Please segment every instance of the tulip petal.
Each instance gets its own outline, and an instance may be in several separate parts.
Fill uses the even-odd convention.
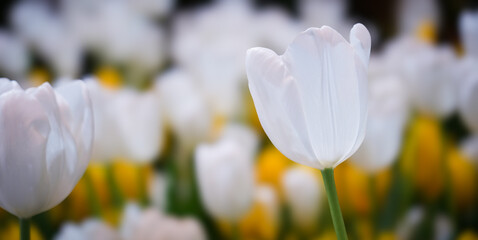
[[[355,50],[364,65],[364,66],[368,66],[371,48],[371,38],[370,34],[364,25],[360,24],[355,24],[351,30],[349,40],[350,38],[350,43]]]
[[[295,81],[291,78],[287,72],[281,57],[276,54],[271,50],[263,48],[253,48],[247,51],[246,64],[247,74],[249,81],[249,88],[261,123],[264,129],[271,141],[284,155],[293,160],[312,167],[319,168],[319,163],[312,157],[314,156],[312,148],[308,140],[309,139],[306,128],[301,127],[297,128],[294,126],[305,126],[304,113]]]
[[[309,135],[317,160],[327,167],[335,167],[352,154],[354,149],[358,148],[364,136],[364,125],[366,114],[366,100],[367,94],[366,87],[367,83],[365,67],[348,42],[338,33],[330,27],[325,26],[319,29],[309,29],[298,36],[289,47],[283,57],[284,63],[297,84],[303,108],[309,110],[304,112]]]

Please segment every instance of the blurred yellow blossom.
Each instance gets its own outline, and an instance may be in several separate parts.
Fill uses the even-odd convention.
[[[417,143],[415,159],[416,159],[415,179],[418,188],[426,200],[432,200],[439,196],[443,189],[444,185],[444,177],[441,158],[443,157],[444,150],[442,135],[439,122],[435,119],[426,117],[419,117],[415,123],[416,125]]]
[[[99,68],[95,75],[96,75],[102,85],[109,88],[114,89],[118,89],[121,85],[121,77],[117,70],[113,67],[109,66],[104,66],[100,68]]]
[[[455,147],[451,147],[448,151],[448,162],[450,171],[452,195],[454,199],[455,205],[461,208],[471,206],[474,202],[474,197],[476,186],[475,170],[475,166],[467,160],[463,154]]]
[[[289,160],[272,145],[268,145],[260,154],[256,166],[256,178],[258,183],[266,183],[272,185],[279,194],[280,198],[282,198],[281,182],[282,176],[287,167],[291,164]]]
[[[318,240],[337,240],[336,235],[334,231],[328,231],[322,234],[317,238],[315,239]]]
[[[271,239],[276,239],[278,227],[276,223],[276,219],[271,218],[270,214],[267,213],[266,205],[265,207],[262,203],[255,202],[252,208],[246,216],[241,220],[240,225],[241,236],[245,239],[259,239],[266,240]]]
[[[471,230],[467,230],[460,234],[457,238],[457,240],[478,240],[478,234]]]
[[[34,86],[40,86],[42,83],[47,82],[49,81],[50,77],[50,75],[46,69],[38,67],[31,69],[29,76],[29,80],[32,84]]]
[[[437,38],[437,31],[436,27],[432,21],[424,21],[417,27],[417,31],[416,34],[418,38],[425,42],[430,43],[435,43]]]
[[[0,231],[0,239],[20,239],[20,236],[19,225],[17,221],[11,221],[7,223],[6,223]],[[30,230],[30,239],[33,240],[39,240],[43,239],[43,238],[36,226],[32,223]]]
[[[147,180],[152,177],[153,170],[151,165],[139,165],[131,161],[128,161],[124,159],[116,159],[113,164],[114,178],[120,189],[122,194],[128,199],[140,200],[138,199],[143,196],[140,195],[146,193],[140,191],[142,190],[148,189],[146,185],[150,182]],[[140,190],[140,186],[145,187]]]
[[[384,233],[380,233],[378,237],[378,240],[396,240],[397,238],[393,232],[382,232]]]

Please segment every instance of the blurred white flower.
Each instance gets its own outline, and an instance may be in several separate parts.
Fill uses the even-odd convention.
[[[465,54],[471,56],[478,57],[478,12],[466,10],[461,13],[459,20],[459,28],[461,40],[464,46]]]
[[[153,160],[159,153],[162,143],[162,124],[156,95],[152,92],[140,92],[130,89],[111,90],[104,87],[92,79],[87,81],[87,85],[90,90],[93,107],[95,123],[97,130],[94,143],[93,158],[101,161],[113,159],[111,158],[121,157],[138,162],[148,162]]]
[[[56,240],[118,240],[119,236],[113,228],[107,224],[99,220],[95,219],[88,219],[80,224],[75,224],[67,222],[61,228],[58,234],[53,238]]]
[[[210,144],[201,144],[196,148],[195,155],[196,176],[199,186],[201,199],[206,208],[212,216],[222,220],[236,223],[248,210],[251,206],[254,192],[254,178],[252,150],[246,148],[244,134],[239,134],[235,136],[229,135],[223,137],[217,142]]]
[[[205,240],[206,236],[200,224],[196,219],[190,218],[185,218],[181,219],[165,215],[152,208],[144,210],[141,210],[136,204],[128,204],[125,209],[125,212],[122,221],[120,230],[122,239],[129,240],[190,240]]]
[[[434,224],[434,239],[437,240],[447,240],[452,239],[452,237],[454,233],[454,228],[453,223],[450,218],[445,215],[441,214],[439,214],[435,217]]]
[[[200,141],[206,140],[212,129],[212,114],[207,105],[205,97],[199,92],[193,78],[186,71],[179,69],[173,69],[158,77],[156,81],[155,86],[162,104],[160,109],[163,109],[167,124],[169,124],[181,143],[185,145],[186,148],[190,148]]]
[[[374,173],[392,164],[399,154],[405,129],[409,115],[409,107],[407,91],[402,80],[395,76],[391,75],[374,79],[370,77],[369,88],[369,103],[367,123],[365,139],[360,147],[352,157],[352,162],[359,167],[367,172]]]
[[[2,53],[0,56],[0,71],[5,75],[12,78],[21,79],[25,79],[27,75],[27,69],[29,65],[29,57],[26,45],[22,40],[13,34],[8,33],[4,31],[0,31],[0,52]]]
[[[437,27],[440,20],[439,17],[438,7],[436,1],[432,0],[399,0],[398,5],[397,22],[399,25],[399,33],[405,35],[411,35],[416,33],[421,24],[427,23],[431,24],[435,27]]]
[[[156,207],[158,209],[165,209],[167,201],[167,192],[169,184],[169,180],[165,175],[164,173],[155,172],[152,179],[151,180],[148,191],[152,206]]]
[[[478,163],[478,136],[472,136],[468,138],[464,140],[464,141],[461,145],[461,150],[466,157],[466,159],[468,159],[475,163],[475,164]]]
[[[166,17],[170,12],[174,6],[176,1],[174,0],[129,0],[129,4],[139,13],[146,16],[155,17]]]
[[[16,31],[25,42],[29,44],[51,65],[58,77],[66,77],[73,78],[79,73],[81,66],[82,49],[80,41],[76,39],[68,27],[62,22],[60,18],[51,11],[45,3],[36,1],[34,2],[28,1],[24,1],[16,5],[13,11],[11,20]]]
[[[354,24],[347,20],[346,12],[347,8],[346,1],[340,0],[301,0],[299,3],[300,16],[303,22],[305,28],[327,25],[337,30],[340,34],[344,35],[347,34],[350,28]]]
[[[458,100],[460,114],[468,128],[476,134],[478,134],[478,110],[477,106],[478,100],[478,71],[475,71],[469,74],[461,81],[460,87],[459,102]],[[475,70],[477,65],[472,65]],[[478,61],[473,61],[474,64],[478,63]]]
[[[274,224],[279,224],[280,216],[280,203],[276,192],[272,186],[268,185],[260,185],[256,187],[254,198],[256,203],[257,203],[264,208],[268,218],[272,220]]]
[[[332,28],[325,26],[321,28],[311,28],[298,35],[283,55],[279,56],[271,50],[263,48],[253,48],[248,51],[246,62],[247,73],[249,80],[249,87],[261,123],[266,133],[274,145],[288,158],[299,163],[319,169],[334,168],[349,157],[358,149],[364,138],[367,112],[367,69],[371,45],[370,36],[366,28],[362,24],[357,24],[350,30],[350,43]]]
[[[312,226],[317,222],[324,191],[320,183],[320,177],[310,170],[303,167],[292,167],[285,172],[282,178],[282,185],[284,189],[284,193],[287,203],[289,204],[293,219],[297,224],[297,226],[305,227],[307,228]]]
[[[242,101],[242,91],[245,87],[244,62],[246,50],[254,45],[256,37],[254,33],[254,17],[251,7],[244,1],[224,1],[208,7],[199,9],[194,12],[185,13],[176,19],[173,30],[172,53],[173,58],[180,66],[185,68],[194,75],[199,87],[206,95],[208,102],[216,114],[227,117],[234,117],[239,111]]]
[[[405,216],[401,219],[397,225],[396,229],[397,239],[400,240],[404,240],[411,239],[415,230],[422,221],[425,215],[423,207],[419,206],[417,206],[410,208],[405,214]]]
[[[118,63],[130,65],[143,71],[147,71],[151,72],[156,71],[164,59],[165,52],[163,46],[164,42],[163,33],[160,26],[156,25],[153,21],[133,10],[128,1],[116,1],[112,0],[102,1],[85,1],[63,0],[64,17],[70,26],[75,36],[82,40],[84,44],[101,55],[106,60],[113,63]]]
[[[415,106],[420,112],[440,118],[444,118],[448,116],[456,109],[457,105],[458,78],[459,74],[458,69],[458,60],[451,49],[447,47],[441,47],[439,48],[430,48],[416,53],[408,58],[404,70],[405,78],[408,82],[412,101]]]
[[[256,13],[256,23],[252,26],[256,28],[256,33],[258,37],[257,43],[262,46],[265,46],[276,52],[284,52],[289,44],[295,37],[298,34],[302,31],[301,23],[294,19],[281,9],[277,8],[270,8],[263,11]]]
[[[0,143],[0,206],[9,212],[21,218],[27,218],[52,208],[65,199],[73,189],[85,171],[90,159],[91,149],[93,138],[93,117],[90,100],[87,89],[82,81],[76,81],[60,86],[54,90],[47,82],[39,87],[23,90],[16,82],[5,79],[0,79],[0,126],[1,138]]]
[[[116,117],[121,137],[124,141],[125,145],[125,152],[124,157],[141,162],[151,162],[159,153],[162,143],[162,126],[160,114],[158,110],[158,100],[155,94],[151,91],[145,92],[138,92],[132,89],[121,89],[117,94],[114,104],[117,113]]]

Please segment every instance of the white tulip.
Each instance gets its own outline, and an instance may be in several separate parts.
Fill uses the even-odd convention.
[[[116,120],[115,108],[112,106],[115,98],[115,94],[113,90],[107,89],[102,86],[94,79],[85,80],[90,94],[92,104],[95,126],[95,132],[92,156],[93,160],[101,161],[110,160],[115,156],[120,149],[124,149],[122,141]]]
[[[252,150],[248,149],[244,142],[242,137],[237,137],[227,136],[212,144],[202,144],[197,147],[195,154],[196,177],[197,176],[201,198],[206,208],[213,217],[223,220],[236,223],[247,211],[250,207],[253,199],[254,189],[254,178]]]
[[[14,35],[0,30],[0,52],[3,52],[0,56],[0,69],[2,73],[6,74],[10,77],[15,78],[22,79],[26,78],[27,73],[27,69],[29,65],[29,57],[26,45],[21,39]]]
[[[54,90],[47,82],[39,87],[23,90],[16,82],[5,79],[0,79],[0,130],[1,134],[0,155],[0,206],[9,212],[21,218],[27,218],[50,209],[58,204],[68,196],[85,171],[90,159],[91,149],[93,138],[93,117],[90,100],[87,89],[82,81],[76,81],[61,86]]]
[[[276,192],[272,186],[268,185],[258,185],[255,191],[255,196],[254,196],[256,203],[258,203],[264,208],[266,213],[268,217],[268,219],[270,219],[275,223],[273,224],[278,224],[280,217],[280,205],[278,197]]]
[[[254,31],[254,17],[251,6],[242,1],[224,1],[207,8],[202,8],[195,12],[182,15],[176,20],[173,31],[172,52],[173,58],[180,66],[184,67],[194,75],[200,90],[205,93],[208,103],[216,115],[232,118],[238,113],[241,108],[244,85],[244,61],[246,50],[254,45],[256,38]]]
[[[400,0],[398,3],[398,9],[397,20],[400,34],[405,35],[409,35],[416,34],[419,26],[424,23],[430,23],[434,26],[438,26],[439,20],[439,9],[435,0]]]
[[[311,28],[298,35],[283,55],[279,56],[271,50],[263,48],[253,48],[248,51],[246,61],[247,74],[249,79],[249,86],[261,124],[274,145],[287,157],[296,162],[319,169],[334,168],[349,157],[357,150],[364,138],[367,112],[367,68],[371,45],[370,36],[366,28],[362,24],[357,24],[350,30],[350,43],[332,28],[325,26],[318,28]]]
[[[123,156],[138,162],[151,162],[158,155],[161,148],[162,140],[162,129],[160,113],[158,110],[158,101],[154,92],[140,92],[130,89],[123,89],[118,92],[114,105],[116,109],[116,120],[118,124],[118,128],[120,135],[125,147]]]
[[[478,72],[475,70],[475,71],[464,78],[460,87],[459,102],[459,110],[463,120],[470,130],[471,130],[476,134],[478,134],[478,109],[476,104],[478,103]],[[473,69],[476,69],[476,65],[475,64]],[[473,63],[477,63],[475,60]]]
[[[471,56],[478,57],[478,12],[474,11],[465,11],[461,13],[459,20],[459,27],[461,40],[464,46],[465,54]]]
[[[477,162],[478,164],[478,136],[472,136],[464,140],[460,147],[463,153],[466,157],[466,159],[468,159],[476,164]]]
[[[318,219],[320,207],[324,193],[321,185],[319,176],[313,172],[303,167],[292,167],[285,172],[282,179],[282,184],[284,191],[285,197],[289,205],[294,220],[298,226],[309,227],[315,224]]]
[[[125,210],[120,230],[122,239],[127,240],[177,240],[203,240],[207,238],[199,222],[193,218],[185,218],[181,219],[165,215],[159,212],[155,209],[151,209],[141,210],[136,204],[128,204]]]
[[[446,47],[439,48],[429,48],[425,50],[408,57],[405,68],[405,77],[408,82],[411,95],[411,99],[416,108],[422,113],[441,118],[449,116],[455,109],[457,105],[457,84],[456,80],[459,75],[457,71],[459,63],[451,48]]]
[[[99,220],[95,219],[89,219],[79,224],[67,223],[62,226],[59,232],[55,237],[54,240],[118,240],[119,236],[113,228],[107,224]]]
[[[408,210],[408,211],[399,222],[397,225],[396,229],[397,239],[402,240],[411,239],[413,235],[412,235],[416,229],[423,220],[425,216],[425,212],[422,206],[415,206]]]
[[[361,146],[352,157],[352,162],[367,172],[374,173],[390,165],[396,159],[402,144],[402,140],[409,113],[409,107],[408,103],[407,92],[402,80],[394,76],[385,76],[369,82],[369,107],[366,134],[365,138]]]
[[[197,143],[206,139],[210,133],[212,128],[212,113],[208,106],[205,98],[197,89],[197,87],[191,75],[180,69],[173,69],[162,75],[156,81],[156,89],[162,104],[161,107],[163,110],[167,123],[171,126],[174,133],[179,139],[180,142],[188,148],[193,146]]]

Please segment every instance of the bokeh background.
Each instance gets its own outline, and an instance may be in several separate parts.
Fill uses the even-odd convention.
[[[362,22],[372,34],[372,53],[369,67],[370,113],[366,141],[357,154],[336,168],[335,175],[339,197],[350,239],[478,239],[478,184],[477,179],[478,131],[478,14],[472,1],[395,0],[391,1],[370,0],[232,1],[130,0],[40,0],[36,1],[2,1],[0,11],[0,76],[16,80],[25,88],[49,82],[55,85],[74,79],[85,79],[90,91],[95,117],[95,139],[92,159],[85,174],[68,198],[58,206],[33,218],[32,239],[335,239],[320,172],[294,163],[282,155],[270,142],[261,127],[248,90],[244,64],[246,49],[258,46],[269,47],[281,55],[296,35],[309,27],[332,26],[348,40],[348,32],[355,22]],[[0,239],[18,239],[18,223],[15,217],[0,209]]]

